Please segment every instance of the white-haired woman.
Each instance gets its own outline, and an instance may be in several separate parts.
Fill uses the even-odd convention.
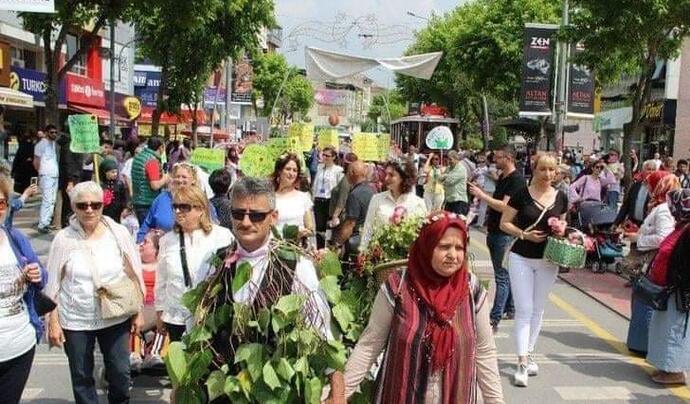
[[[133,316],[128,315],[112,318],[104,318],[99,297],[98,289],[126,281],[128,277],[136,284],[141,295],[144,289],[140,260],[136,247],[127,229],[103,214],[103,193],[101,187],[93,181],[78,183],[70,193],[71,206],[75,214],[70,218],[69,226],[57,233],[49,251],[48,264],[49,281],[45,291],[59,306],[50,316],[48,330],[50,346],[64,347],[68,359],[75,403],[93,403],[98,402],[93,376],[94,364],[94,347],[97,340],[103,357],[106,379],[108,383],[108,402],[113,403],[128,402],[130,381],[129,344],[130,332],[138,333],[143,321],[140,313]]]
[[[33,249],[24,235],[17,228],[5,227],[0,232],[0,389],[3,403],[19,403],[31,369],[36,344],[42,336],[43,324],[36,311],[33,298],[45,284],[47,275],[41,266]],[[9,200],[12,189],[12,180],[7,175],[0,175],[0,223],[2,223],[9,210]]]

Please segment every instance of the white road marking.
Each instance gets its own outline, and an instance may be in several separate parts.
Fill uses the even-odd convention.
[[[634,397],[630,390],[624,387],[616,386],[599,386],[595,387],[579,386],[563,386],[554,388],[564,401],[576,401],[589,402],[595,400],[618,400],[629,401],[634,399]]]

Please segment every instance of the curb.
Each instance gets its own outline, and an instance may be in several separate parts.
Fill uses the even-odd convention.
[[[612,312],[624,319],[630,321],[630,318],[607,304],[599,298],[590,293],[589,291],[571,282],[564,278],[559,275],[558,278],[565,283],[586,295]]]

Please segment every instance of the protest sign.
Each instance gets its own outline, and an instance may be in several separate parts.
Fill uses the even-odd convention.
[[[451,130],[446,126],[441,125],[433,128],[427,135],[425,142],[426,146],[431,149],[436,150],[450,150],[453,145],[453,134]]]
[[[324,129],[318,132],[318,144],[320,149],[322,150],[327,147],[332,147],[338,150],[339,146],[339,139],[337,130],[333,129]]]
[[[239,166],[240,170],[247,176],[258,177],[262,178],[270,176],[273,172],[275,160],[272,157],[268,147],[262,144],[250,144],[245,147],[240,159]]]
[[[307,152],[311,150],[313,144],[314,130],[313,125],[304,123],[292,123],[288,130],[288,137],[298,137],[300,140],[300,152]]]
[[[269,138],[266,143],[271,158],[275,161],[277,158],[286,153],[294,153],[300,155],[301,153],[301,145],[299,137],[276,137],[274,138]]]
[[[375,133],[357,133],[353,135],[352,142],[352,150],[361,160],[368,161],[381,161],[385,160],[388,154],[388,150],[385,151],[385,157],[380,156],[379,136]]]
[[[210,172],[225,167],[225,151],[222,149],[214,149],[198,147],[192,151],[191,158],[191,163],[201,167]]]
[[[98,123],[97,119],[94,115],[86,114],[79,115],[70,115],[68,118],[68,122],[71,139],[70,146],[70,150],[74,153],[96,153],[100,152],[100,144],[98,130]]]

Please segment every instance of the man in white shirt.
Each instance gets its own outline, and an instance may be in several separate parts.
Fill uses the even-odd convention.
[[[52,220],[56,199],[59,173],[57,157],[57,150],[55,140],[57,136],[57,129],[53,124],[46,126],[45,136],[35,145],[33,164],[39,175],[39,186],[42,197],[39,219],[38,228],[39,233],[45,234],[51,232],[49,226]]]
[[[222,261],[218,264],[216,270],[207,277],[208,282],[222,282],[223,277],[229,278],[223,283],[235,285],[236,277],[241,277],[243,264],[248,263],[251,268],[244,283],[231,293],[232,301],[224,303],[240,303],[255,308],[269,308],[282,296],[289,294],[298,294],[306,296],[306,300],[302,308],[302,314],[307,325],[312,326],[325,340],[334,338],[330,327],[331,311],[324,292],[319,288],[319,280],[314,265],[308,257],[295,254],[292,262],[280,255],[281,244],[271,236],[271,227],[276,224],[278,217],[273,187],[267,180],[248,177],[244,177],[233,184],[231,200],[232,229],[237,242],[219,251],[218,256]],[[222,355],[229,355],[233,350],[222,341],[217,341],[213,344]],[[336,384],[342,386],[342,373],[336,372],[331,375],[331,379],[337,377]],[[230,338],[220,338],[226,341],[242,337],[230,335]],[[223,302],[215,302],[217,308]],[[212,283],[207,290],[213,289]],[[234,360],[226,356],[226,360]]]

